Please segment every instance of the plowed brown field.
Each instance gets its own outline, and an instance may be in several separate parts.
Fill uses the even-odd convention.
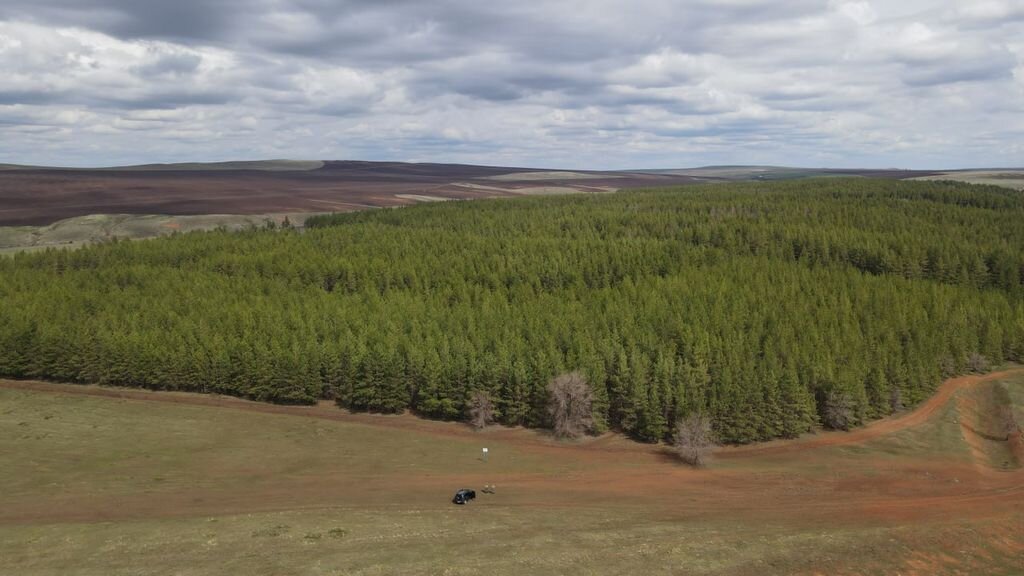
[[[512,172],[528,175],[528,169],[439,164],[411,164],[395,162],[325,162],[321,168],[310,170],[267,171],[261,170],[205,170],[200,167],[186,170],[86,170],[38,169],[0,170],[0,226],[46,225],[66,218],[95,214],[158,214],[173,215],[344,212],[369,208],[413,204],[417,196],[435,199],[462,199],[513,196],[539,185],[537,181],[528,178],[497,181],[491,178]],[[543,186],[582,191],[681,184],[698,181],[690,176],[625,173],[592,173],[590,179],[548,178]]]

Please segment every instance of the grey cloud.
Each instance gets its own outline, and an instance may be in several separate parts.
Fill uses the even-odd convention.
[[[1004,79],[1012,77],[1012,66],[997,62],[977,62],[948,68],[936,67],[917,70],[911,68],[902,79],[906,84],[916,87],[926,87],[959,82],[974,82]]]
[[[0,90],[0,105],[58,105],[130,111],[135,110],[163,110],[174,109],[186,106],[207,105],[224,105],[237,99],[231,93],[209,92],[194,92],[186,90],[177,89],[141,94],[128,94],[86,95],[69,92],[37,91],[7,92]]]
[[[529,70],[524,67],[498,64],[490,65],[484,63],[480,66],[469,65],[452,70],[447,74],[420,73],[410,85],[424,96],[436,95],[451,92],[483,100],[494,101],[507,101],[547,92],[557,92],[567,95],[575,95],[585,102],[589,95],[600,91],[603,87],[600,76],[584,74],[566,70],[561,73],[557,70]]]
[[[0,87],[0,105],[32,104],[37,106],[51,104],[61,101],[60,95],[48,91],[36,90],[6,90]]]
[[[3,0],[0,15],[0,105],[29,110],[23,125],[60,117],[67,144],[51,134],[44,150],[82,157],[81,143],[116,154],[193,153],[211,158],[246,150],[268,155],[450,160],[601,167],[611,160],[636,166],[696,164],[728,154],[759,154],[758,161],[799,164],[806,158],[851,158],[887,166],[898,160],[930,162],[965,149],[989,149],[994,157],[1016,148],[992,135],[1023,130],[1019,102],[1024,91],[1024,21],[1016,2],[993,0],[971,5],[950,0],[924,0],[899,12],[878,0],[798,0],[782,3],[765,0],[649,0],[639,4],[623,0],[483,2],[472,0]],[[34,136],[18,135],[22,146],[0,143],[0,162],[32,146]],[[123,121],[137,113],[153,113],[160,121]]]
[[[1017,62],[1013,55],[1004,47],[997,48],[986,46],[969,50],[961,50],[945,58],[933,58],[925,60],[912,59],[904,62],[905,72],[903,79],[909,86],[930,86],[958,82],[981,81],[1004,79],[1012,77],[1013,70]]]
[[[155,61],[142,65],[137,68],[138,73],[144,76],[179,76],[194,73],[198,68],[202,60],[201,56],[193,53],[175,53],[160,55]]]
[[[779,129],[786,125],[777,121],[771,121],[748,119],[726,119],[721,121],[713,122],[704,125],[691,128],[671,128],[655,129],[654,133],[660,136],[678,138],[716,137],[741,135],[748,138],[773,134],[779,134]]]
[[[164,38],[214,41],[221,40],[242,15],[265,4],[262,0],[114,0],[87,2],[80,0],[6,0],[0,8],[0,19],[27,20],[64,26],[81,26],[111,34],[123,38]]]
[[[780,21],[820,9],[821,1],[801,0],[781,4],[774,2],[696,2],[683,4],[669,0],[657,0],[640,5],[622,1],[600,1],[586,5],[558,2],[485,3],[472,0],[410,1],[352,0],[338,1],[296,0],[94,0],[84,7],[82,0],[6,0],[0,8],[0,19],[22,19],[65,26],[83,26],[123,38],[185,39],[213,43],[231,43],[312,57],[335,58],[355,57],[381,61],[399,57],[406,61],[440,58],[456,53],[470,53],[483,47],[503,47],[529,58],[577,62],[639,54],[658,46],[699,47],[715,29],[735,23]]]
[[[784,89],[773,89],[760,94],[760,98],[764,100],[779,102],[796,102],[821,99],[829,97],[829,93],[821,90],[813,91],[788,91]]]
[[[83,101],[81,105],[116,108],[127,110],[162,110],[175,109],[188,106],[200,106],[223,105],[237,100],[236,96],[228,92],[192,91],[185,89],[174,89],[160,92],[126,96],[111,95],[106,98]]]

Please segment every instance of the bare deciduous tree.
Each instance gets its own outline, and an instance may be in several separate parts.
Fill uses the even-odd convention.
[[[712,430],[710,418],[706,414],[693,413],[677,421],[673,443],[674,449],[679,458],[688,464],[698,467],[704,466],[716,444]]]
[[[1012,436],[1021,433],[1021,429],[1015,418],[1011,405],[1002,405],[997,407],[995,416],[1000,435],[1005,435],[1006,440],[1010,440]]]
[[[957,375],[958,371],[956,362],[954,358],[950,356],[946,356],[941,360],[940,369],[942,378],[945,379],[951,378]]]
[[[848,395],[844,393],[835,391],[830,391],[825,398],[823,409],[822,419],[825,426],[837,430],[849,430],[853,423],[854,415],[853,404]]]
[[[968,368],[971,372],[980,373],[986,373],[990,371],[991,367],[988,359],[983,355],[979,353],[972,353],[968,358]]]
[[[903,397],[901,389],[897,386],[893,386],[890,392],[890,407],[893,412],[901,412],[905,409],[905,405],[903,401]]]
[[[1014,436],[1020,435],[1022,431],[1015,417],[1013,406],[1013,401],[1006,386],[1000,383],[993,384],[993,396],[996,403],[995,420],[999,435],[1003,435],[1007,441],[1011,441]]]
[[[572,372],[555,377],[548,385],[549,399],[548,411],[551,417],[555,436],[561,438],[576,438],[590,431],[593,426],[592,408],[593,394],[590,387],[580,372]]]
[[[477,430],[481,430],[493,422],[495,418],[495,410],[493,402],[488,393],[482,390],[477,390],[471,394],[468,405],[468,415],[470,425]]]

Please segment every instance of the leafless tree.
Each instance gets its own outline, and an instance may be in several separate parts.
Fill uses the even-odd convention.
[[[945,379],[951,378],[957,375],[958,371],[956,362],[954,358],[950,356],[945,356],[941,361],[940,367],[942,378]]]
[[[592,410],[593,394],[591,389],[582,374],[578,372],[572,372],[555,377],[548,385],[549,399],[548,411],[551,417],[555,436],[561,438],[577,438],[590,431],[593,426]]]
[[[674,450],[681,460],[695,467],[701,467],[706,464],[712,451],[716,445],[711,425],[711,420],[706,414],[693,413],[677,421],[673,444]]]
[[[477,390],[472,393],[470,397],[467,411],[470,425],[477,430],[481,430],[493,422],[495,418],[495,410],[493,402],[488,393],[482,390]]]
[[[824,424],[831,429],[840,430],[849,430],[853,423],[854,415],[853,404],[848,395],[844,393],[835,391],[830,391],[825,398],[822,415]]]
[[[1011,405],[1001,405],[997,407],[996,416],[997,425],[1001,428],[999,432],[1004,435],[1007,440],[1010,440],[1012,436],[1021,433],[1021,429],[1015,418]]]
[[[901,412],[905,409],[905,405],[903,401],[903,397],[901,389],[897,386],[893,386],[890,393],[890,405],[893,412]]]
[[[968,358],[968,368],[971,372],[980,373],[987,373],[991,369],[989,361],[985,356],[979,353],[972,353]]]

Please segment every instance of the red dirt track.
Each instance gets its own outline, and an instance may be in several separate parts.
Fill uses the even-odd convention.
[[[1015,372],[1006,371],[977,376],[963,376],[945,381],[930,398],[910,412],[897,416],[873,422],[865,427],[842,433],[829,433],[795,440],[775,441],[736,447],[729,447],[719,451],[718,456],[728,458],[758,455],[768,455],[829,446],[837,446],[858,444],[922,424],[930,418],[949,401],[959,391],[987,381],[997,380]]]

